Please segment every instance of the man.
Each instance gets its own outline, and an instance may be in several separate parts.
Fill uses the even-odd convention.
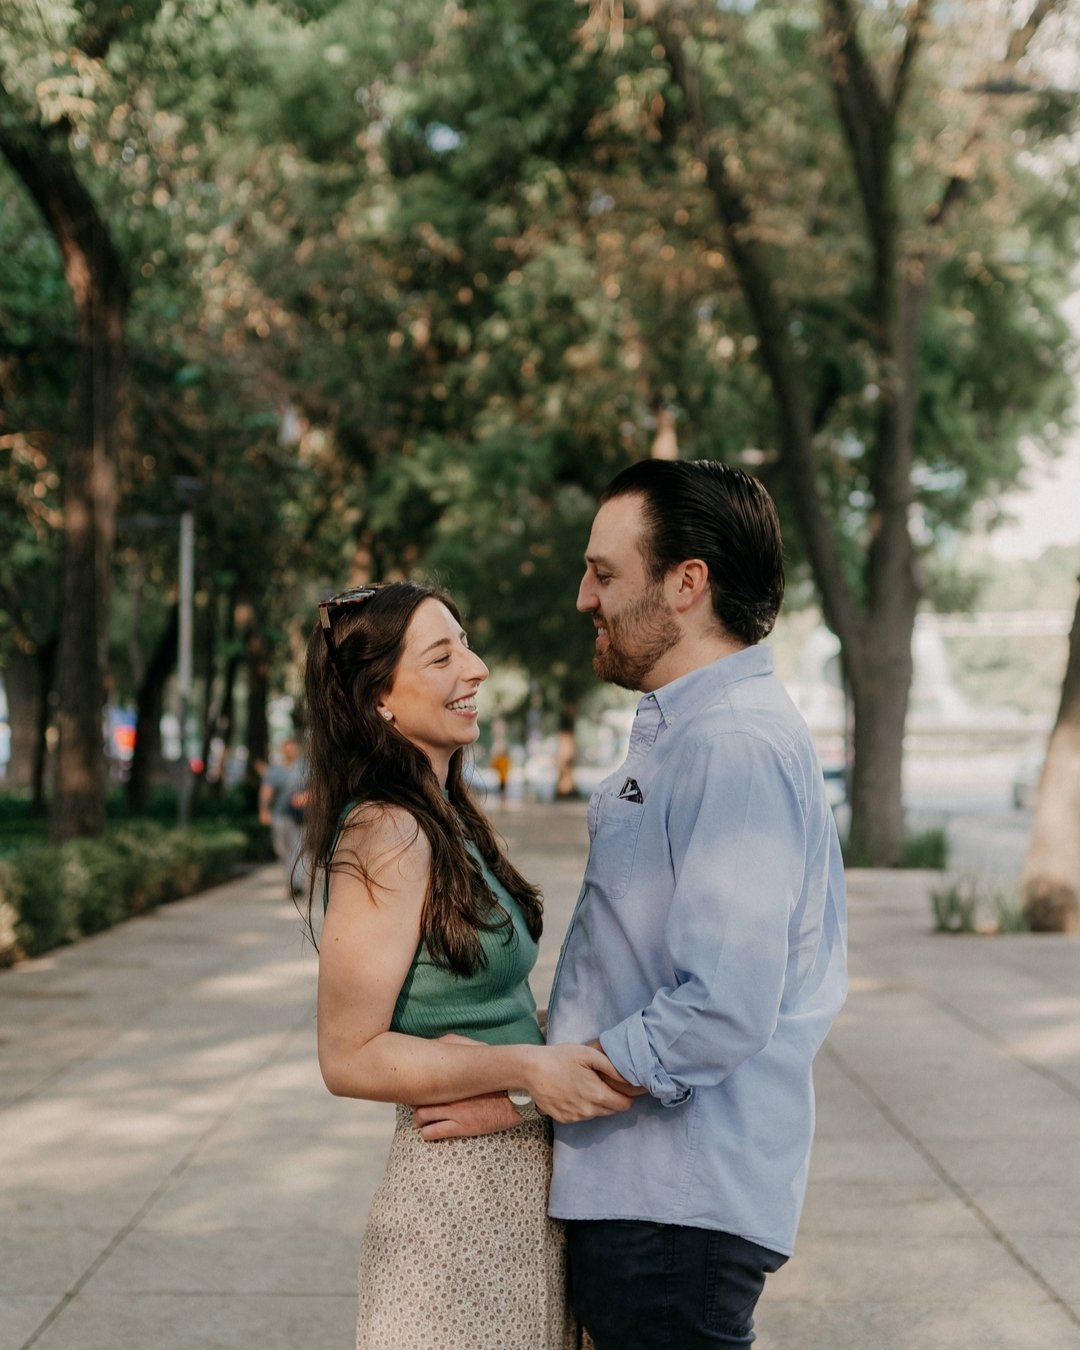
[[[844,883],[839,845],[817,758],[804,723],[772,674],[771,652],[757,645],[772,629],[785,589],[780,532],[773,502],[757,480],[719,463],[649,460],[628,468],[608,486],[593,524],[577,606],[592,616],[597,632],[594,667],[602,679],[642,691],[626,763],[603,783],[590,804],[590,853],[581,895],[560,958],[548,1016],[551,1041],[597,1040],[625,1083],[647,1090],[627,1114],[557,1127],[550,1213],[567,1221],[571,1298],[599,1349],[750,1344],[752,1315],[766,1276],[791,1254],[806,1181],[813,1124],[811,1063],[846,993]]]
[[[283,741],[280,748],[280,763],[268,767],[261,780],[258,801],[259,819],[262,824],[269,826],[275,855],[283,865],[287,894],[297,899],[303,892],[303,877],[298,867],[304,804],[306,800],[306,766],[297,740],[290,736]]]
[[[549,1011],[548,1040],[599,1043],[613,1067],[616,1085],[639,1096],[628,1112],[556,1128],[550,1213],[567,1222],[570,1295],[598,1350],[749,1345],[763,1280],[790,1256],[805,1188],[813,1126],[811,1063],[846,993],[844,881],[839,845],[816,754],[804,723],[772,673],[771,652],[757,645],[771,630],[784,595],[782,548],[775,507],[760,482],[720,463],[649,460],[629,467],[608,486],[593,524],[577,608],[591,615],[597,632],[594,667],[602,679],[642,692],[626,761],[594,794],[589,807],[590,852],[584,882],[557,969]],[[431,1107],[432,1133],[473,1132]]]

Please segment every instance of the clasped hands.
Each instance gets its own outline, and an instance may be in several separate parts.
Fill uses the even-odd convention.
[[[535,1047],[527,1083],[523,1083],[541,1112],[564,1124],[618,1113],[629,1109],[634,1098],[646,1091],[622,1077],[604,1053],[597,1039],[586,1045],[568,1044]],[[476,1096],[453,1102],[415,1107],[414,1124],[425,1141],[498,1133],[521,1124],[521,1116],[503,1091]],[[449,1035],[439,1039],[453,1043],[474,1044],[468,1037]]]

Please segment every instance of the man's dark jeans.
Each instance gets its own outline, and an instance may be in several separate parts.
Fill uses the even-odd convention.
[[[753,1342],[753,1312],[768,1274],[780,1268],[788,1258],[742,1238],[719,1231],[638,1221],[600,1220],[567,1222],[569,1293],[574,1310],[600,1350],[694,1350],[698,1347],[745,1346]]]

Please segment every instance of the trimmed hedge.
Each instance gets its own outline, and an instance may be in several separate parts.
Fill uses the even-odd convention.
[[[36,842],[16,849],[0,863],[0,966],[9,965],[21,955],[34,956],[90,933],[101,932],[132,915],[226,880],[251,850],[246,833],[233,828],[169,829],[152,822],[135,822],[113,828],[101,839],[74,840],[54,848]]]

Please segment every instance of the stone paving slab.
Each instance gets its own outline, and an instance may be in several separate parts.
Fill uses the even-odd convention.
[[[353,1340],[355,1261],[367,1206],[380,1177],[394,1118],[388,1106],[334,1100],[320,1084],[314,1049],[315,959],[272,867],[0,975],[0,1350],[348,1349]],[[816,1066],[819,1132],[797,1255],[769,1283],[758,1313],[759,1345],[779,1350],[1080,1350],[1080,942],[1057,937],[948,938],[929,933],[929,875],[854,873],[851,878],[851,998]],[[583,806],[493,807],[519,867],[546,889],[549,918],[535,985],[543,1002],[585,861]]]

